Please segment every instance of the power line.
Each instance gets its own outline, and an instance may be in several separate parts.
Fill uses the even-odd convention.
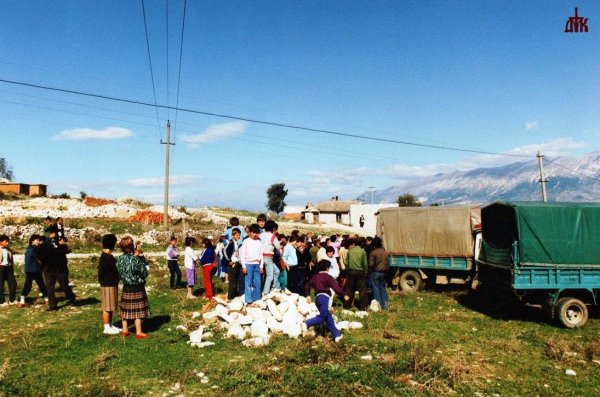
[[[169,96],[169,2],[170,1],[166,0],[165,4],[166,26],[166,71],[167,101],[167,105],[171,104],[170,103]],[[170,120],[170,111],[167,107],[167,119]]]
[[[572,169],[561,164],[553,160],[550,160],[546,158],[546,162],[547,161],[558,166],[571,172],[574,173],[578,174],[582,176],[593,180],[600,181],[600,178],[595,177],[588,175],[585,174],[579,171]]]
[[[383,138],[341,132],[307,127],[289,124],[268,121],[197,110],[184,108],[177,108],[178,111],[222,118],[278,127],[326,134],[373,141],[406,145],[434,149],[483,154],[522,158],[530,158],[530,156],[514,154],[494,152],[438,145],[427,144]],[[166,109],[176,109],[168,105],[153,104],[141,101],[114,97],[105,95],[89,93],[78,91],[40,85],[3,79],[0,79],[0,82],[47,90],[84,96],[127,103]]]
[[[156,113],[157,125],[157,130],[159,135],[159,139],[161,139],[160,119],[159,119],[157,102],[155,85],[154,81],[152,64],[150,51],[148,33],[146,16],[144,0],[141,0],[142,4],[143,18],[144,22],[145,34],[149,63],[152,85],[154,100],[154,105]],[[149,106],[153,106],[150,103]]]
[[[179,106],[179,98],[181,78],[182,55],[183,51],[184,33],[185,27],[185,23],[187,0],[184,0],[184,5],[182,23],[181,38],[180,43],[179,66],[178,70],[177,87],[175,114],[174,127],[174,137],[177,133],[177,122],[178,112],[177,110]]]

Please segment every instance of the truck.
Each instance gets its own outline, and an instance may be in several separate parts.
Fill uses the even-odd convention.
[[[398,286],[400,290],[407,292],[417,291],[425,286],[425,283],[446,284],[453,283],[468,284],[472,281],[476,271],[475,260],[479,249],[480,233],[480,208],[461,206],[432,206],[430,207],[397,207],[380,209],[377,215],[377,235],[382,238],[384,246],[390,256],[390,267],[394,272],[393,284]]]
[[[600,203],[532,202],[516,202],[500,201],[482,208],[482,233],[483,241],[478,261],[478,282],[499,297],[516,298],[528,304],[541,306],[550,318],[566,328],[580,328],[588,321],[590,308],[597,308],[600,301]]]

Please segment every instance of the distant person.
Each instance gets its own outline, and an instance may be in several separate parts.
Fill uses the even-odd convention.
[[[7,306],[10,304],[16,304],[16,290],[17,286],[14,274],[14,265],[13,252],[9,247],[10,243],[10,239],[7,235],[3,234],[0,237],[0,248],[1,252],[0,263],[0,305]],[[4,296],[4,287],[5,281],[8,285],[9,291],[9,302],[7,303]]]
[[[199,259],[194,249],[197,241],[194,237],[187,236],[184,241],[185,248],[184,253],[184,266],[186,274],[187,294],[186,299],[196,299],[196,297],[193,293],[194,286],[196,285],[196,265]]]
[[[389,256],[386,250],[382,246],[382,241],[380,237],[375,237],[372,242],[373,248],[369,257],[369,282],[373,294],[373,298],[378,301],[382,309],[387,309],[389,305],[389,300],[386,288],[386,277],[389,267]]]
[[[67,299],[72,305],[76,305],[76,298],[74,293],[69,285],[68,274],[68,262],[67,255],[70,251],[67,243],[66,238],[56,241],[57,231],[57,227],[53,224],[48,231],[49,236],[45,243],[41,244],[35,252],[41,263],[45,278],[48,297],[48,311],[53,311],[58,310],[57,301],[55,291],[57,281],[61,289],[65,294]]]
[[[49,236],[49,232],[50,228],[54,225],[50,216],[46,216],[48,217],[44,218],[44,234],[47,239]]]
[[[311,263],[311,256],[308,248],[306,242],[306,236],[300,234],[296,239],[296,255],[298,260],[297,271],[297,287],[298,293],[302,296],[304,296],[305,285],[308,280],[310,261]]]
[[[146,258],[145,257],[143,248],[142,243],[141,241],[136,241],[135,246],[134,255],[138,257],[144,264],[146,267],[148,271],[149,269],[148,262]]]
[[[262,234],[265,230],[265,225],[267,221],[267,216],[264,214],[262,213],[258,215],[256,219],[256,223],[258,224],[260,230],[260,234]]]
[[[25,281],[20,300],[21,306],[26,306],[26,299],[31,290],[34,281],[35,281],[45,301],[48,301],[47,292],[43,276],[42,270],[40,266],[40,262],[35,253],[36,247],[40,245],[41,242],[39,234],[33,234],[29,239],[29,245],[25,254]]]
[[[117,237],[113,234],[105,234],[102,240],[102,252],[100,256],[98,268],[98,281],[101,287],[101,301],[102,311],[103,333],[107,335],[115,335],[121,333],[123,329],[113,326],[113,313],[117,311],[118,295],[119,273],[116,266],[117,260],[112,254],[117,242]]]
[[[326,249],[326,254],[330,263],[329,273],[336,281],[339,276],[340,272],[338,263],[335,257],[334,256],[335,251],[333,247],[329,245]]]
[[[240,255],[242,267],[242,271],[245,276],[245,300],[248,305],[261,299],[261,275],[264,271],[262,244],[259,239],[260,229],[258,224],[252,224],[249,228],[249,237],[244,241],[240,250]]]
[[[277,236],[274,232],[278,227],[277,223],[272,220],[268,220],[265,224],[265,232],[260,234],[260,240],[262,244],[263,260],[266,276],[264,284],[263,295],[268,294],[271,290],[273,288],[278,291],[281,289],[279,281],[280,269],[279,264],[275,264],[273,260],[275,253],[279,254],[280,246]],[[281,258],[278,254],[277,258]]]
[[[315,302],[319,311],[319,315],[306,320],[303,324],[303,329],[305,329],[325,323],[332,335],[336,343],[342,339],[342,334],[336,326],[332,315],[329,310],[332,291],[344,297],[345,302],[348,299],[343,290],[335,281],[328,272],[330,265],[330,261],[324,260],[317,264],[318,273],[306,284],[304,293],[308,297],[311,289],[314,289],[315,297]]]
[[[205,296],[207,300],[212,301],[214,294],[214,287],[212,279],[213,272],[215,269],[214,264],[216,256],[214,247],[210,238],[204,238],[202,243],[204,248],[200,257],[200,262],[202,269],[204,289],[205,289]]]
[[[359,222],[360,228],[363,228],[365,223],[365,219],[364,215],[361,215],[359,219]]]
[[[170,240],[169,245],[166,250],[165,254],[170,275],[170,288],[173,289],[177,288],[181,286],[181,279],[182,275],[178,264],[179,252],[177,248],[177,240],[175,236],[171,236]]]
[[[150,336],[142,331],[142,320],[150,316],[149,303],[145,287],[146,279],[148,275],[148,271],[142,261],[137,257],[133,255],[135,248],[133,240],[129,235],[122,238],[119,244],[123,254],[118,257],[116,265],[123,285],[120,308],[122,323],[122,335],[126,337],[130,334],[128,327],[128,321],[133,320],[135,325],[136,339],[144,339]]]
[[[65,234],[64,221],[62,217],[57,217],[55,223],[55,224],[57,228],[57,239],[59,240],[65,237]]]
[[[232,232],[235,228],[236,229],[240,230],[241,234],[241,240],[243,241],[244,238],[247,237],[247,232],[246,234],[245,228],[241,227],[240,224],[239,218],[238,218],[234,216],[229,219],[229,227],[225,229],[224,233],[223,233],[227,238],[228,241],[231,241],[232,237]]]
[[[289,292],[288,287],[288,277],[287,277],[289,269],[287,265],[283,259],[283,253],[287,244],[287,237],[282,234],[278,234],[277,238],[278,237],[280,248],[279,250],[281,259],[280,262],[280,273],[278,278],[281,291],[285,293]]]
[[[286,266],[287,272],[287,287],[292,293],[296,293],[300,294],[304,291],[299,291],[300,279],[298,264],[298,258],[296,248],[296,237],[290,236],[283,250],[283,254],[282,258]]]
[[[344,307],[349,310],[354,300],[355,292],[359,291],[359,299],[358,306],[359,310],[365,310],[367,306],[367,301],[366,280],[368,268],[368,263],[365,251],[359,246],[357,244],[356,240],[350,238],[349,243],[349,250],[347,256],[347,261],[346,265],[347,269],[346,294],[350,299],[344,303]]]
[[[228,299],[230,300],[235,298],[235,297],[243,295],[243,280],[244,276],[241,270],[240,253],[239,251],[242,243],[240,239],[241,237],[241,232],[239,228],[232,229],[232,237],[225,250],[224,258],[228,263],[228,278],[229,282],[228,287]]]

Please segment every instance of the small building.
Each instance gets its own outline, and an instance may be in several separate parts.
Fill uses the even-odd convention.
[[[340,224],[349,225],[351,221],[350,218],[350,209],[352,205],[360,204],[360,201],[354,200],[340,200],[336,197],[334,197],[328,201],[324,201],[313,206],[309,204],[303,212],[307,223],[311,223]]]
[[[398,207],[398,203],[390,203],[386,204],[362,204],[352,205],[350,210],[350,214],[351,226],[360,227],[360,219],[362,215],[364,223],[362,228],[370,235],[374,235],[375,234],[377,219],[376,213],[383,208]]]
[[[7,182],[2,182],[0,185],[0,193],[11,193],[19,195],[38,196],[47,196],[47,185],[39,184],[28,184]]]

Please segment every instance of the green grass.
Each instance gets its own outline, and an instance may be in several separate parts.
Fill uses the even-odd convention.
[[[203,349],[191,348],[186,343],[187,335],[175,328],[181,323],[193,330],[200,322],[191,319],[191,313],[200,309],[201,302],[183,300],[185,290],[168,290],[165,267],[162,263],[152,264],[149,291],[152,318],[145,325],[152,338],[140,341],[119,336],[106,337],[101,332],[99,292],[96,286],[96,258],[71,262],[70,267],[78,298],[85,299],[86,305],[74,308],[67,306],[56,312],[47,313],[40,307],[18,308],[0,308],[0,395],[130,396],[135,395],[186,395],[279,396],[283,395],[370,396],[435,395],[518,395],[600,395],[600,366],[591,360],[600,360],[600,319],[594,318],[581,330],[565,330],[545,322],[538,309],[494,302],[482,303],[462,290],[446,289],[438,292],[428,291],[411,295],[391,294],[392,309],[388,312],[372,314],[364,322],[366,328],[346,332],[342,343],[334,344],[328,335],[311,340],[291,340],[281,336],[275,337],[268,347],[253,349],[244,348],[239,341],[222,339],[218,332],[213,340],[217,345]],[[567,367],[578,372],[576,377],[564,375]],[[203,384],[197,372],[204,372],[210,382]],[[372,361],[360,359],[371,354]],[[18,277],[20,288],[24,278]]]

